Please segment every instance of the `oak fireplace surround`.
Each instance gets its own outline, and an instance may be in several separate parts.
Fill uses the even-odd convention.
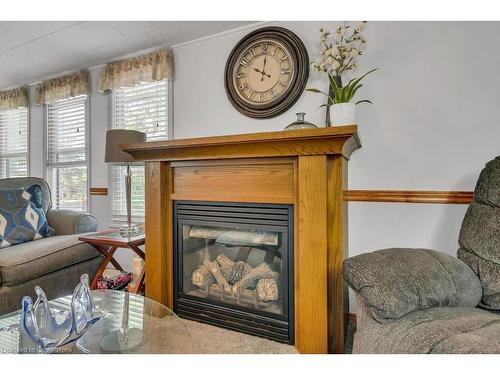
[[[146,162],[146,295],[174,309],[174,238],[177,230],[174,226],[174,205],[185,202],[208,202],[288,205],[293,208],[293,228],[291,241],[293,241],[293,295],[294,336],[292,341],[301,353],[343,353],[347,307],[347,293],[342,278],[341,267],[347,251],[347,208],[343,193],[347,188],[347,162],[352,152],[361,146],[356,125],[337,127],[198,138],[125,145],[124,149],[137,160]]]

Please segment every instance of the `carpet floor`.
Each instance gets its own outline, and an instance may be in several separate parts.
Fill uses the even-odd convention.
[[[194,351],[198,354],[298,354],[298,351],[292,346],[253,336],[193,321],[187,320],[183,320],[191,334],[194,344]]]
[[[234,331],[229,330],[193,321],[182,319],[190,332],[193,339],[195,353],[200,354],[299,354],[294,346],[284,344]],[[345,353],[352,353],[352,340],[356,327],[354,322],[349,321],[345,345]]]

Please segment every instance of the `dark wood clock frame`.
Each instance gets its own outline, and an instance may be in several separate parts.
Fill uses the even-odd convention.
[[[226,63],[225,70],[225,86],[226,92],[231,103],[239,112],[246,116],[258,119],[272,118],[281,114],[295,104],[303,92],[309,76],[309,59],[307,51],[304,44],[298,36],[290,30],[280,27],[266,27],[255,30],[244,36],[236,45],[231,52]],[[296,68],[289,87],[281,100],[265,105],[253,105],[242,100],[236,92],[237,88],[233,83],[233,71],[237,63],[237,58],[240,53],[255,41],[264,38],[274,39],[286,46],[289,50],[295,63]]]

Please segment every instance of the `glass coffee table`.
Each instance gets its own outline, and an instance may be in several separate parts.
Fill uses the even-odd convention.
[[[107,290],[94,290],[92,294],[95,306],[95,316],[102,317],[88,331],[73,344],[56,351],[58,353],[85,353],[94,354],[107,353],[182,354],[193,353],[193,341],[189,332],[182,320],[166,307],[152,300],[139,295],[117,291]],[[15,312],[0,317],[0,353],[18,353],[29,352],[24,348],[19,330],[19,322],[20,312]],[[49,302],[51,309],[68,310],[71,303],[71,295],[53,300]]]

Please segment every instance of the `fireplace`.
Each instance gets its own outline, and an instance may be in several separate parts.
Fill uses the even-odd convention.
[[[347,205],[345,197],[348,161],[353,151],[361,146],[356,125],[322,128],[147,142],[123,147],[137,161],[145,161],[145,181],[146,280],[146,296],[176,310],[181,316],[293,343],[300,353],[344,353],[344,334],[348,308],[342,275],[342,263],[347,253]],[[257,304],[241,296],[235,301],[234,284],[220,290],[220,295],[192,285],[193,272],[207,262],[217,262],[218,269],[228,259],[218,258],[215,245],[224,247],[226,256],[235,263],[245,258],[252,268],[260,266],[257,262],[265,258],[265,250],[282,254],[280,271],[270,264],[271,272],[278,272],[276,285],[266,280],[269,299],[278,289],[278,302],[257,300]],[[268,245],[253,234],[248,236],[258,244],[238,243],[239,247],[257,248],[248,252],[232,249],[228,234],[217,240],[228,229],[234,231],[272,232],[274,244]],[[257,223],[258,215],[271,208],[284,210],[279,220],[261,217]],[[179,215],[180,205],[193,205],[195,209]],[[206,227],[219,230],[216,238],[209,238]],[[204,270],[193,279],[203,285]],[[214,210],[215,205],[225,212],[221,214]],[[204,227],[195,229],[191,238],[191,226]],[[201,235],[203,230],[206,238],[197,238],[194,234]],[[245,292],[255,293],[254,285]],[[198,251],[192,243],[203,245]],[[232,202],[202,204],[196,202]],[[271,311],[263,306],[275,306]],[[235,223],[234,209],[239,222]]]
[[[174,310],[181,317],[186,318],[290,344],[294,343],[293,304],[293,205],[272,204],[235,203],[188,201],[175,201],[173,205],[174,233]]]

